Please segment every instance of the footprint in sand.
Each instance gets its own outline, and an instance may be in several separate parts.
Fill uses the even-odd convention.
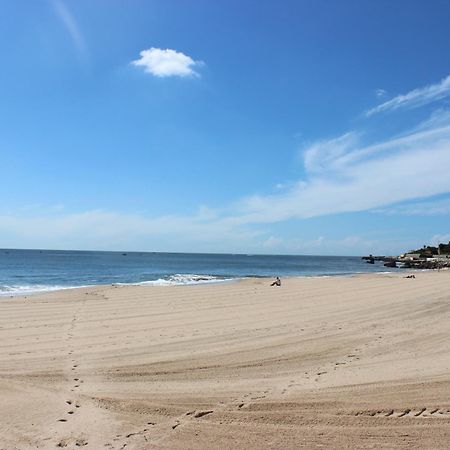
[[[384,417],[395,419],[400,418],[408,418],[412,419],[417,418],[429,419],[436,418],[450,417],[450,408],[437,408],[439,407],[429,408],[423,407],[416,409],[406,408],[398,410],[391,409],[383,410],[360,411],[355,414],[357,416]]]
[[[207,415],[211,414],[215,411],[211,410],[206,410],[208,411],[200,411],[194,414],[195,419],[196,418],[200,418]]]
[[[88,441],[82,438],[75,439],[75,442],[73,442],[73,438],[68,438],[61,440],[55,447],[62,448],[68,447],[71,442],[77,447],[83,447],[88,445]]]

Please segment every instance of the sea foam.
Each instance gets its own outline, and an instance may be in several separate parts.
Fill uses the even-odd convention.
[[[28,294],[34,294],[73,288],[80,286],[71,286],[49,285],[0,285],[0,297],[22,296]]]
[[[236,278],[230,278],[220,277],[208,275],[186,274],[176,274],[154,280],[146,281],[138,283],[131,283],[137,285],[153,285],[160,286],[183,285],[205,284],[208,283],[221,283],[233,281]]]

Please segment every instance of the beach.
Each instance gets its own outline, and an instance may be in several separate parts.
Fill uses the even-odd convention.
[[[450,271],[416,273],[414,279],[403,278],[409,273],[369,274],[341,277],[297,277],[282,279],[282,287],[269,287],[271,280],[259,277],[231,283],[182,286],[143,286],[107,285],[58,291],[31,296],[0,299],[0,450],[61,448],[112,449],[316,449],[442,449],[450,448]]]

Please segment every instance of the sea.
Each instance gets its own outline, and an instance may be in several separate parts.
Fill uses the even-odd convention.
[[[399,269],[387,269],[379,262],[368,264],[360,257],[344,256],[303,256],[234,254],[163,253],[141,252],[33,250],[0,249],[0,296],[14,296],[76,287],[109,284],[174,285],[181,285],[230,282],[249,277],[342,276],[360,273],[369,273],[394,271]]]

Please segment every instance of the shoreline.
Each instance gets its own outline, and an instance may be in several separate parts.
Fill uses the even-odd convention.
[[[214,285],[220,285],[232,283],[238,283],[247,280],[265,280],[269,281],[274,279],[274,277],[268,276],[260,276],[252,275],[233,278],[219,279],[195,282],[182,282],[178,283],[174,282],[167,282],[164,280],[151,280],[139,282],[131,282],[129,283],[121,282],[101,284],[79,285],[63,286],[60,285],[54,286],[49,285],[48,288],[25,291],[0,292],[0,299],[5,298],[32,296],[54,292],[81,289],[114,286],[133,286],[156,287],[187,286]],[[408,269],[401,271],[359,272],[326,274],[302,275],[289,275],[281,277],[283,280],[300,278],[333,278],[352,277],[370,275],[383,275],[394,274],[402,275],[408,273]],[[414,273],[432,271],[436,269],[422,269],[413,271]],[[201,277],[203,276],[208,277],[212,275],[195,274],[195,276]],[[440,270],[446,270],[445,268]]]
[[[391,275],[365,274],[348,277],[295,277],[282,279],[282,288],[268,286],[268,279],[254,278],[235,283],[180,286],[99,286],[51,292],[27,297],[4,298],[0,302],[0,433],[3,447],[9,450],[66,447],[126,449],[262,449],[327,448],[333,449],[376,448],[392,449],[447,448],[450,435],[450,401],[448,397],[450,350],[447,343],[450,337],[450,271],[422,272],[413,280],[402,278],[410,271]]]
[[[12,250],[7,253],[0,253],[0,264],[3,268],[0,283],[0,293],[2,297],[20,294],[28,295],[32,293],[59,288],[67,288],[117,283],[134,284],[142,283],[153,284],[194,284],[200,280],[219,282],[225,279],[233,279],[247,277],[326,276],[340,276],[355,273],[366,273],[384,270],[382,266],[366,264],[361,258],[344,256],[326,257],[320,256],[253,255],[173,254],[101,252],[83,252],[59,251],[47,252],[28,250]]]

